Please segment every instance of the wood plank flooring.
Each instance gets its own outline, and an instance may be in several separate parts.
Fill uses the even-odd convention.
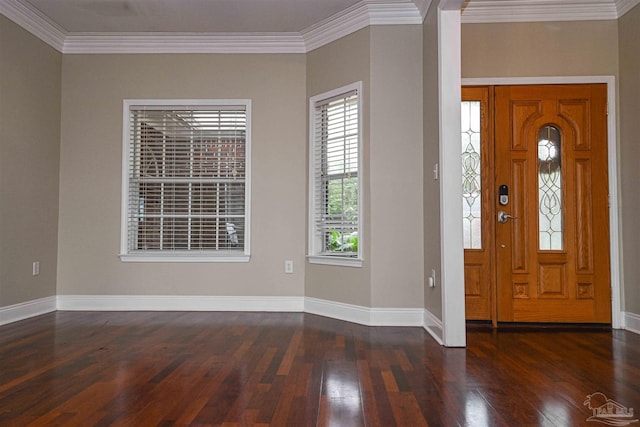
[[[586,420],[594,413],[583,404],[588,394],[600,392],[624,406],[640,409],[640,336],[628,332],[599,329],[553,329],[495,330],[478,326],[468,328],[466,349],[441,348],[422,328],[368,327],[302,313],[117,312],[57,312],[0,327],[0,426],[383,426],[570,426],[599,425]]]

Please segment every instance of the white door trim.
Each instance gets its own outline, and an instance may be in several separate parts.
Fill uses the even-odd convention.
[[[547,84],[580,84],[603,83],[607,84],[608,119],[608,168],[610,207],[609,215],[610,225],[610,255],[612,296],[611,300],[612,308],[612,327],[619,330],[622,326],[621,321],[622,317],[621,298],[622,285],[621,281],[622,261],[620,255],[621,230],[619,212],[617,135],[616,98],[616,91],[615,76],[558,76],[554,77],[508,77],[486,78],[462,78],[462,86],[485,85],[524,85]]]

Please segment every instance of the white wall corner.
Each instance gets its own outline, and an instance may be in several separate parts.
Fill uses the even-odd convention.
[[[79,311],[240,311],[273,312],[302,312],[304,305],[304,297],[272,296],[188,296],[166,295],[58,295],[58,310]]]
[[[56,297],[53,296],[43,298],[29,301],[4,307],[0,307],[0,325],[6,324],[22,320],[51,312],[56,311]]]
[[[427,309],[424,309],[423,314],[423,328],[441,345],[443,345],[443,330],[442,321]]]
[[[640,335],[640,315],[638,314],[627,312],[623,312],[623,329]]]

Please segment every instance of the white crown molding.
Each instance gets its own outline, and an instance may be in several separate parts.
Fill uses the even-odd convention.
[[[67,35],[66,31],[53,22],[28,3],[17,0],[0,0],[0,13],[57,50],[62,52],[65,39]]]
[[[432,0],[414,0],[414,2],[420,13],[420,15],[423,22],[425,19],[432,2]]]
[[[368,8],[361,2],[325,20],[315,24],[302,31],[302,36],[305,41],[306,48],[308,52],[332,42],[368,26],[369,22]]]
[[[411,1],[404,1],[395,3],[387,2],[373,2],[364,0],[363,2],[367,7],[370,19],[370,25],[400,25],[405,24],[409,25],[422,23],[422,18],[419,8]]]
[[[617,14],[618,18],[623,16],[624,15],[633,8],[639,4],[640,4],[640,0],[616,0],[616,4]]]
[[[351,7],[305,29],[301,33],[305,41],[307,52],[311,51],[346,36],[370,25],[422,24],[422,17],[418,8],[413,2],[400,1],[392,2],[387,2],[364,0]]]
[[[421,10],[410,0],[363,0],[355,5],[326,19],[298,33],[108,33],[67,33],[34,8],[20,0],[0,0],[0,12],[64,54],[159,53],[305,53],[366,27],[372,25],[422,24]],[[417,0],[428,4],[431,0]]]
[[[484,23],[570,21],[603,20],[614,20],[619,17],[618,10],[615,0],[567,0],[563,1],[551,0],[544,1],[536,0],[487,0],[476,2],[472,1],[467,4],[461,14],[461,23]]]
[[[115,34],[105,33],[72,33],[65,38],[63,53],[68,54],[101,54],[122,53],[126,54],[145,53],[306,53],[304,38],[297,33],[243,33],[239,34],[225,33],[210,34],[196,33],[119,33]]]
[[[7,17],[59,51],[66,54],[134,53],[306,53],[371,25],[421,24],[433,0],[363,0],[353,6],[311,26],[299,33],[77,33],[69,33],[23,0],[0,0],[0,13]],[[489,0],[476,2],[472,0],[463,11],[461,17],[462,23],[557,21],[594,20],[617,19],[639,4],[640,0],[549,0]]]
[[[51,296],[43,298],[0,308],[0,325],[6,324],[22,320],[51,312],[56,311],[57,305],[55,296]]]

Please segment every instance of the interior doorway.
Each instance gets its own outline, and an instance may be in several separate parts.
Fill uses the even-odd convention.
[[[489,320],[495,325],[499,322],[543,322],[612,323],[611,303],[608,163],[607,154],[607,85],[601,84],[463,86],[462,95],[462,119],[463,211],[465,258],[465,287],[466,319],[471,320]]]

